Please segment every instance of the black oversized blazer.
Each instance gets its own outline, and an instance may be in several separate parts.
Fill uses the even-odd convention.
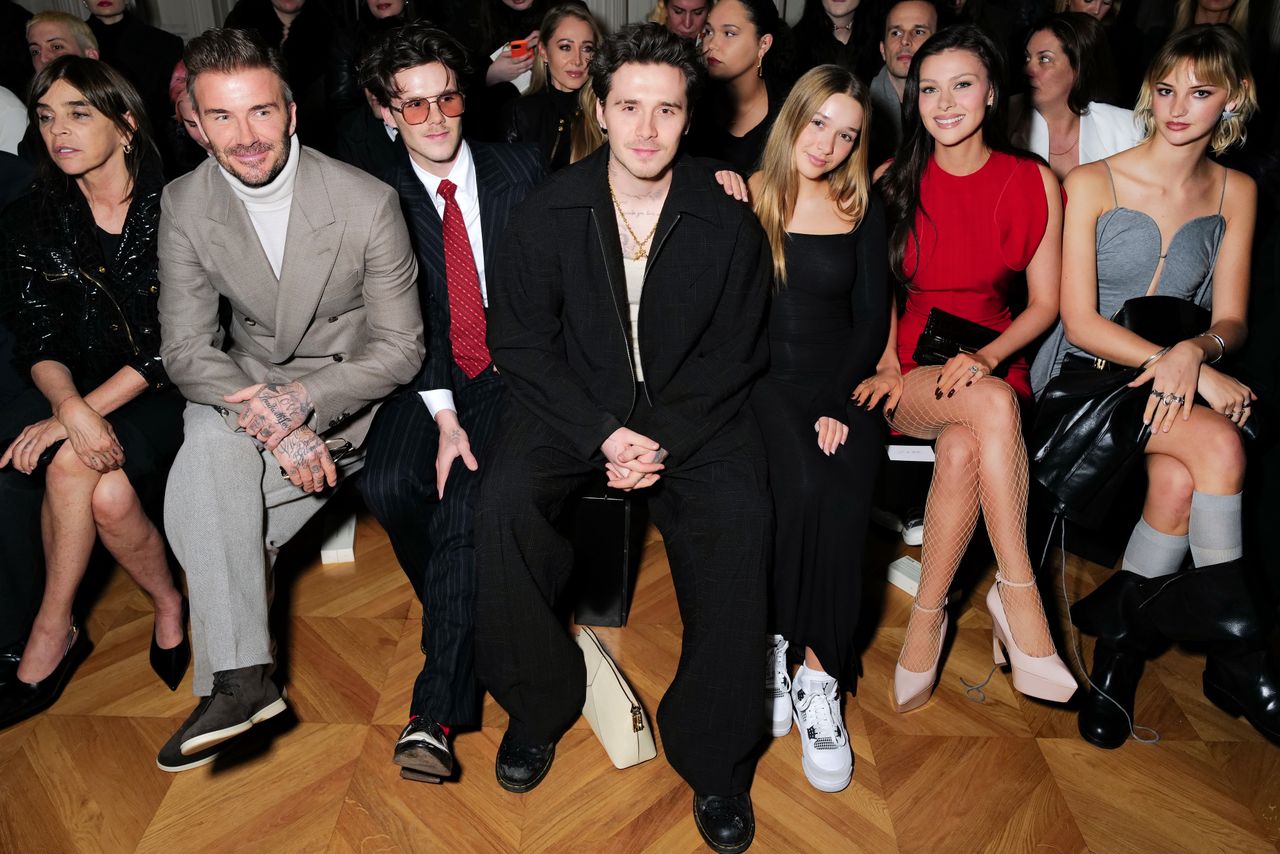
[[[495,362],[517,400],[561,433],[584,460],[598,458],[603,440],[631,419],[637,401],[625,278],[615,214],[607,182],[608,146],[554,175],[513,212],[489,285],[488,343]],[[653,410],[641,427],[670,452],[668,467],[680,465],[739,415],[754,379],[767,367],[768,354],[763,332],[771,274],[771,254],[763,232],[750,208],[726,195],[706,166],[680,155],[672,167],[672,181],[651,246],[638,324],[645,389]]]
[[[419,275],[419,294],[426,331],[427,353],[419,373],[407,387],[415,391],[446,389],[452,391],[464,375],[455,365],[449,334],[450,320],[441,218],[432,200],[411,166],[405,146],[400,144],[396,169],[381,177],[397,190],[418,263]],[[546,173],[534,146],[491,144],[470,142],[469,146],[476,171],[486,281],[491,295],[493,271],[504,262],[496,253],[510,213]]]

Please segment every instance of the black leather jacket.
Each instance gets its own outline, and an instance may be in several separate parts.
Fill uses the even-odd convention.
[[[506,141],[510,143],[531,143],[537,145],[545,165],[549,171],[556,171],[570,164],[573,125],[580,112],[579,94],[575,92],[560,92],[548,84],[543,90],[511,101],[504,108],[504,128]]]
[[[88,204],[72,181],[39,182],[35,190],[6,209],[0,227],[0,300],[17,340],[14,361],[19,370],[28,372],[33,364],[47,359],[67,365],[79,389],[92,390],[127,364],[139,372],[154,391],[169,385],[159,355],[157,234],[163,178],[158,160],[150,159],[139,176],[114,258],[107,259]]]

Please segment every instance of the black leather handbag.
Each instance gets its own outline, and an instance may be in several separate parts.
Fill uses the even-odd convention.
[[[935,307],[930,310],[912,357],[917,365],[942,365],[961,352],[974,353],[991,343],[999,336],[999,332],[983,325],[965,319]]]
[[[1118,489],[1141,459],[1151,431],[1141,420],[1151,391],[1150,385],[1127,387],[1143,370],[1080,356],[1065,357],[1059,374],[1050,381],[1039,398],[1028,444],[1032,476],[1052,497],[1054,512],[1077,524],[1095,528],[1105,516]],[[1211,312],[1190,301],[1168,296],[1149,296],[1127,300],[1111,319],[1163,348],[1201,333],[1210,326]],[[1256,409],[1243,431],[1246,439],[1257,438]]]

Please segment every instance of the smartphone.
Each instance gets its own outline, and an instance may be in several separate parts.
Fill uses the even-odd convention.
[[[509,44],[512,59],[521,59],[531,53],[532,49],[529,44],[527,39],[513,40]]]

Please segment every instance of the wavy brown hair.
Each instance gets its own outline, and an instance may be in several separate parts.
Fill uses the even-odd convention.
[[[836,202],[839,212],[857,227],[868,208],[870,188],[867,141],[872,113],[868,88],[852,73],[836,65],[821,65],[804,74],[791,90],[770,132],[761,158],[760,187],[753,200],[754,210],[767,236],[773,255],[775,289],[781,289],[786,283],[785,243],[786,225],[794,210],[798,194],[799,180],[794,162],[796,141],[829,96],[845,93],[859,103],[863,113],[862,125],[849,156],[826,174],[830,197]]]

